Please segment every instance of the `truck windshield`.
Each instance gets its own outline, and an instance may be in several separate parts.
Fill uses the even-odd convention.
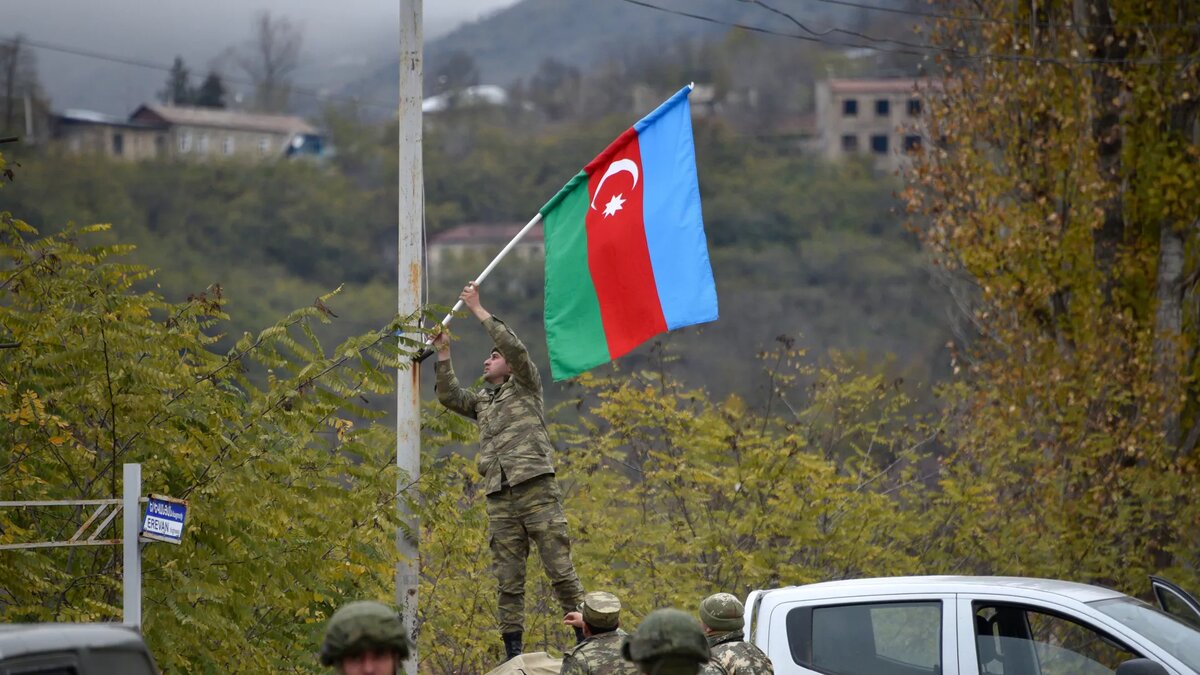
[[[1098,610],[1124,624],[1150,640],[1193,670],[1200,671],[1200,632],[1181,621],[1141,601],[1127,597],[1090,602],[1089,604]]]

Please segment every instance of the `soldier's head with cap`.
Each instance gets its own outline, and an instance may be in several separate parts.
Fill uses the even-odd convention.
[[[381,603],[373,601],[356,601],[339,608],[328,621],[320,653],[321,663],[326,666],[332,666],[340,673],[346,675],[395,675],[402,661],[410,655],[409,641],[401,618],[396,611]]]
[[[606,633],[616,630],[620,624],[620,617],[621,603],[617,596],[611,593],[602,591],[596,591],[585,594],[583,599],[578,608],[584,623],[583,629],[586,636]]]
[[[634,633],[624,639],[621,650],[624,658],[635,663],[643,673],[658,675],[695,675],[710,658],[709,646],[700,625],[695,618],[680,610],[669,608],[654,610],[645,618]]]
[[[707,633],[725,633],[742,630],[744,625],[744,606],[733,594],[721,592],[709,596],[702,601],[699,612],[701,621]]]

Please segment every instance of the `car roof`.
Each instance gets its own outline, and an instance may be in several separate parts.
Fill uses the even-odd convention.
[[[846,595],[917,592],[976,593],[989,591],[1006,593],[1019,592],[1037,592],[1050,593],[1084,603],[1127,596],[1123,593],[1098,586],[1068,581],[1025,577],[979,576],[963,576],[946,575],[940,576],[887,577],[838,580],[762,591],[764,595],[774,595],[778,593],[800,596]]]
[[[145,651],[144,643],[139,633],[130,627],[119,624],[99,624],[44,623],[40,624],[0,624],[0,659],[51,652],[71,651],[82,648],[95,649],[108,649],[133,648],[140,652]]]

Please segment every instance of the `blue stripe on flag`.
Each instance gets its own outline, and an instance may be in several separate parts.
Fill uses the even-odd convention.
[[[644,217],[648,247],[663,314],[669,329],[716,320],[718,316],[717,296],[706,244],[696,169],[689,100],[690,87],[685,87],[634,126],[640,147],[644,185]]]

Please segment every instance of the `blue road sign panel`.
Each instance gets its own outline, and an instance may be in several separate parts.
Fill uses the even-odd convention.
[[[159,541],[176,544],[181,543],[182,536],[187,513],[187,502],[159,495],[149,495],[142,528],[142,536]]]

